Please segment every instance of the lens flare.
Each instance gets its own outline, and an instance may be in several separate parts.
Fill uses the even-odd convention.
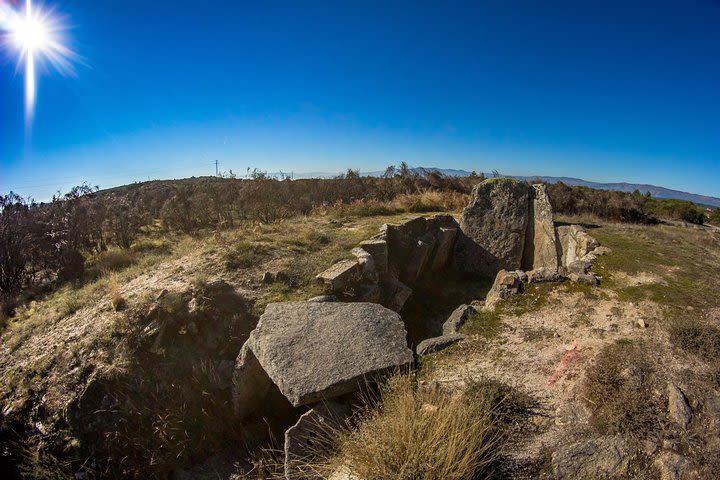
[[[20,11],[12,7],[4,1],[0,0],[0,30],[5,32],[5,45],[18,54],[18,68],[24,64],[25,88],[25,110],[26,126],[31,126],[36,99],[37,82],[36,77],[36,64],[43,61],[48,61],[61,75],[69,75],[73,74],[72,62],[77,58],[76,54],[63,44],[61,34],[64,29],[61,23],[51,13],[33,7],[32,0],[26,0],[24,10]]]

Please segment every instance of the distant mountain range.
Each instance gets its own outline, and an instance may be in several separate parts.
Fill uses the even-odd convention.
[[[621,182],[615,183],[601,183],[570,177],[534,176],[514,176],[514,178],[528,181],[537,180],[548,183],[556,183],[561,182],[573,186],[583,186],[597,189],[616,190],[630,193],[637,190],[644,194],[649,191],[654,198],[664,198],[690,201],[699,205],[720,208],[720,198],[690,193],[647,184],[637,184]],[[416,173],[435,171],[447,176],[467,177],[472,173],[465,170],[430,167],[415,167],[410,169]],[[292,178],[331,178],[338,174],[323,172],[305,172],[307,173],[294,174]],[[369,176],[378,177],[383,175],[384,171],[363,172],[362,176]],[[286,174],[279,172],[269,174],[274,177],[281,177]]]
[[[649,191],[652,197],[673,199],[690,201],[696,204],[713,207],[720,208],[720,198],[690,193],[647,184],[637,184],[621,182],[617,183],[599,183],[571,177],[533,176],[517,176],[513,178],[529,181],[530,180],[539,180],[548,183],[555,183],[562,182],[568,185],[575,186],[584,186],[597,189],[612,190],[616,190],[626,192],[633,192],[637,190],[644,194]],[[429,171],[436,171],[448,176],[469,176],[471,173],[463,170],[419,167],[412,170],[416,172]],[[367,174],[372,176],[381,175],[383,172],[374,172]]]

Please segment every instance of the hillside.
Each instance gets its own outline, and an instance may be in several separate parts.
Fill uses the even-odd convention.
[[[9,448],[2,464],[38,478],[117,478],[271,478],[284,468],[271,449],[281,447],[268,436],[268,428],[277,440],[309,407],[293,407],[277,392],[268,397],[265,414],[240,421],[235,394],[241,349],[270,303],[303,300],[330,292],[314,278],[336,262],[353,260],[359,242],[376,237],[383,224],[414,230],[419,220],[408,220],[408,211],[388,214],[365,208],[336,206],[310,214],[187,234],[148,230],[126,250],[113,249],[94,258],[99,275],[40,294],[18,308],[2,335],[0,367],[0,401],[3,406],[2,439]],[[484,308],[492,280],[444,270],[412,285],[414,292],[399,310],[413,348],[437,331],[461,304],[476,306],[458,330],[463,339],[439,352],[417,355],[414,369],[415,387],[382,393],[386,409],[407,405],[391,417],[412,423],[429,418],[423,428],[454,428],[438,419],[458,419],[460,431],[475,431],[476,451],[485,452],[481,478],[709,478],[720,467],[714,454],[720,442],[716,427],[720,421],[720,304],[715,294],[720,284],[711,273],[720,267],[720,236],[715,232],[668,225],[628,225],[598,218],[556,216],[555,229],[579,223],[606,249],[593,263],[589,274],[599,286],[553,277],[539,283],[523,281],[524,293],[503,298],[492,308]],[[358,417],[361,429],[330,439],[351,450],[356,440],[374,461],[384,458],[380,452],[397,447],[398,433],[384,437],[382,409],[374,417]],[[425,212],[423,223],[451,226],[461,215],[458,209]],[[481,434],[463,420],[468,405],[489,424]],[[367,293],[332,283],[335,294],[352,303]],[[312,338],[316,349],[334,337],[329,332]],[[340,456],[315,466],[337,471]],[[392,428],[409,428],[411,424],[398,422]],[[430,478],[468,478],[443,475]],[[400,274],[407,283],[409,270]]]

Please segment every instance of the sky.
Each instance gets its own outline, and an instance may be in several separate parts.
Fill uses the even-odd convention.
[[[720,198],[720,0],[489,1],[309,1],[59,0],[34,1],[34,9],[49,11],[67,27],[62,39],[77,54],[72,75],[62,75],[47,62],[37,63],[37,101],[31,126],[25,123],[23,69],[7,41],[0,40],[0,192],[12,191],[42,200],[85,181],[103,188],[137,181],[215,174],[215,159],[222,170],[244,175],[247,168],[291,172],[338,172],[350,168],[373,172],[398,163],[520,175],[572,176],[588,180],[643,182]],[[17,0],[0,0],[15,9]]]

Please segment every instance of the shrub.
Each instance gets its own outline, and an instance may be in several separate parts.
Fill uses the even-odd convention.
[[[709,222],[710,222],[716,225],[720,225],[720,208],[715,208],[710,214],[708,218]]]
[[[647,359],[647,351],[642,344],[622,339],[602,349],[597,356],[594,365],[586,371],[585,398],[593,412],[593,426],[603,434],[629,434],[641,438],[660,428],[660,414],[664,404],[652,393],[653,371]]]
[[[475,478],[497,458],[500,435],[497,423],[493,416],[491,403],[481,396],[470,397],[460,392],[452,393],[436,389],[418,388],[410,376],[395,376],[381,390],[380,404],[361,413],[356,429],[339,432],[337,440],[338,454],[325,465],[321,465],[315,469],[329,471],[344,467],[357,477],[366,480],[396,479],[419,480],[462,479]]]
[[[708,360],[720,360],[720,328],[710,325],[705,324],[695,320],[684,318],[674,320],[669,329],[671,343],[684,350]]]

